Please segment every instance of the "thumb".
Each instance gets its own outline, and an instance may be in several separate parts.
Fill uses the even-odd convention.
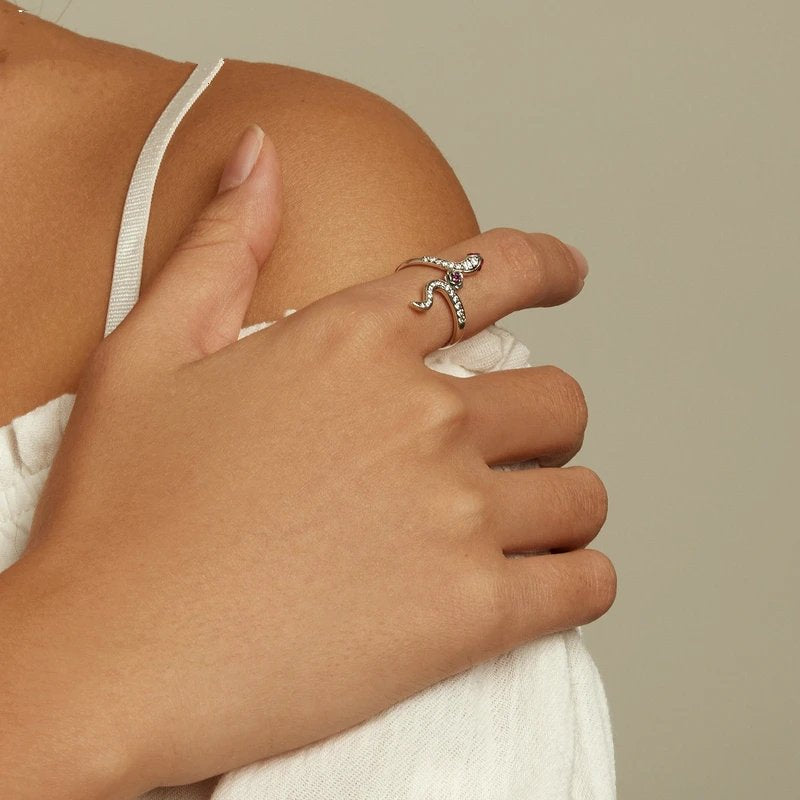
[[[162,365],[166,362],[175,366],[204,357],[237,340],[244,316],[250,303],[259,270],[271,253],[280,228],[282,193],[280,170],[274,145],[259,126],[252,124],[245,129],[224,168],[216,195],[184,233],[171,256],[118,328],[125,335],[132,335],[141,346],[140,353],[153,355]]]

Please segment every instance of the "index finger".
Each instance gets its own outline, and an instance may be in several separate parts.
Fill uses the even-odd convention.
[[[474,252],[482,257],[481,269],[462,272],[455,285],[447,279],[446,272],[431,264],[409,266],[374,282],[373,287],[385,293],[384,306],[392,318],[392,327],[400,337],[423,355],[448,344],[455,332],[465,339],[514,311],[526,308],[558,305],[567,302],[581,290],[587,271],[586,262],[580,252],[553,236],[545,233],[529,233],[509,228],[495,228],[437,253],[420,253],[419,256],[436,256],[447,261],[461,262]],[[465,321],[463,328],[457,329],[458,298]],[[431,280],[445,285],[429,287]],[[450,299],[454,289],[457,299]],[[428,304],[426,311],[419,307]]]

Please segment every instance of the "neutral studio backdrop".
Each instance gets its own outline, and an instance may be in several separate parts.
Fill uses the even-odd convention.
[[[583,630],[610,696],[621,800],[800,798],[798,667],[799,562],[797,540],[798,342],[800,223],[800,117],[798,101],[800,5],[793,0],[752,3],[739,0],[560,2],[553,0],[405,0],[401,3],[222,0],[73,0],[59,24],[86,34],[193,62],[222,56],[295,65],[344,78],[385,96],[412,115],[437,143],[466,187],[483,228],[503,225],[550,232],[584,249],[592,270],[582,295],[563,308],[513,314],[503,322],[531,348],[534,362],[558,364],[578,378],[587,394],[591,418],[584,449],[576,461],[594,467],[606,481],[611,501],[609,520],[594,545],[611,556],[620,575],[617,601],[607,615]],[[18,0],[25,7],[55,21],[67,0]]]

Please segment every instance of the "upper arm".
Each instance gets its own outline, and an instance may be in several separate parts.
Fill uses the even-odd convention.
[[[154,206],[159,202],[166,216],[148,254],[154,262],[163,263],[180,234],[213,193],[226,156],[244,126],[256,121],[275,142],[282,168],[284,187],[283,224],[274,252],[260,274],[244,324],[278,317],[285,307],[299,308],[338,289],[390,273],[397,263],[412,256],[431,253],[478,233],[478,226],[464,191],[441,153],[413,120],[386,100],[346,82],[302,70],[275,65],[228,61],[211,86],[193,121],[185,127],[157,185]]]

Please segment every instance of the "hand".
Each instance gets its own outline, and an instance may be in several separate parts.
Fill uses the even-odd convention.
[[[113,760],[115,796],[131,796],[158,785],[188,783],[310,743],[353,725],[423,688],[533,638],[594,620],[609,608],[615,593],[614,569],[603,554],[583,547],[598,533],[606,514],[605,488],[592,471],[579,467],[495,472],[489,465],[534,457],[563,465],[579,449],[587,414],[576,382],[551,366],[458,379],[428,370],[421,359],[449,339],[451,316],[442,297],[423,315],[407,305],[440,270],[414,266],[328,296],[237,342],[259,265],[266,261],[279,228],[280,177],[274,149],[267,138],[249,178],[216,196],[124,322],[98,347],[84,374],[70,419],[37,510],[30,548],[10,571],[27,607],[19,640],[34,641],[41,658],[14,682],[16,693],[40,709],[43,732],[56,709],[61,731],[84,732]],[[498,228],[437,255],[456,260],[477,251],[486,259],[481,272],[467,276],[461,289],[470,335],[517,308],[564,303],[581,289],[581,270],[568,248],[552,236]],[[559,551],[527,558],[505,558],[515,550]]]

